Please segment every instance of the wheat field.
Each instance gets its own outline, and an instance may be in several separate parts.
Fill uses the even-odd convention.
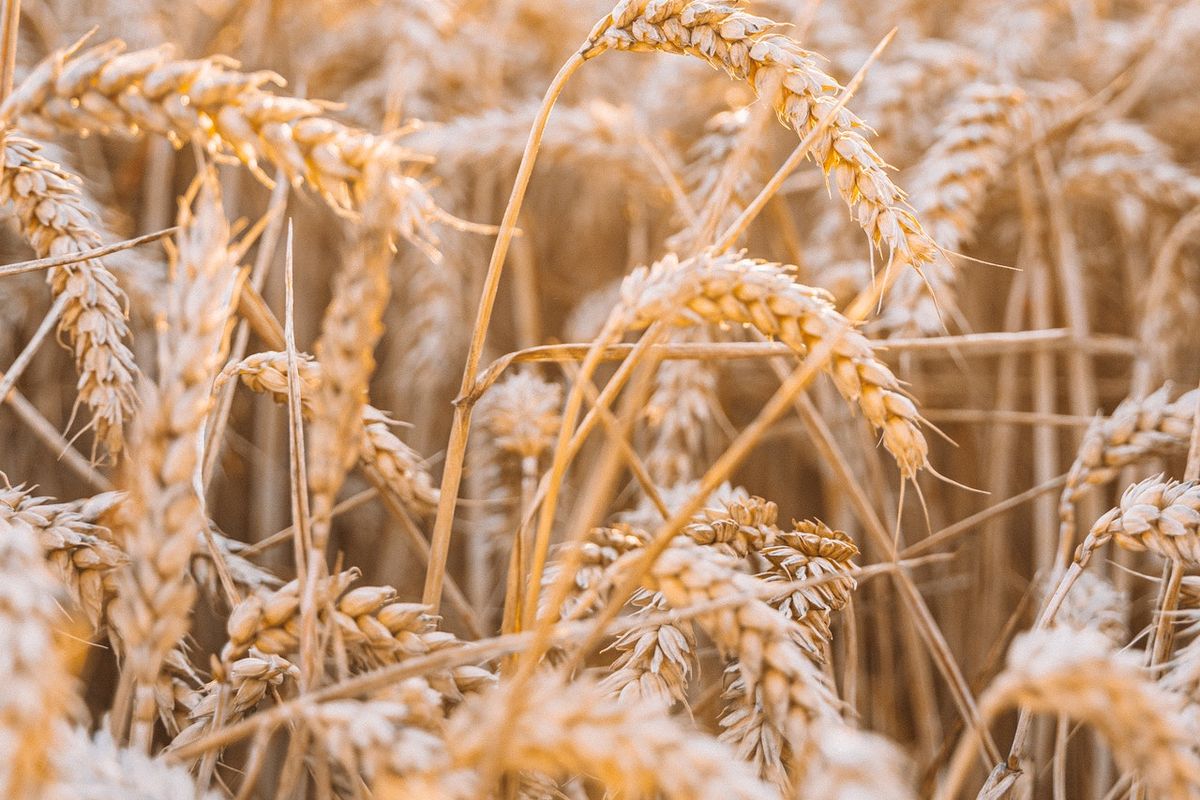
[[[1199,0],[362,0],[0,0],[0,442],[0,797],[16,800],[482,799],[871,800],[1200,798],[1200,74]]]

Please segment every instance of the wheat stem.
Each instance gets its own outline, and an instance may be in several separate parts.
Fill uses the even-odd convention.
[[[585,62],[577,53],[562,66],[547,90],[531,130],[509,201],[506,207],[484,281],[483,293],[478,307],[461,384],[460,395],[466,395],[474,385],[507,251],[516,228],[516,223],[534,165],[543,132],[554,104],[569,78]],[[456,403],[447,450],[439,501],[431,543],[431,557],[422,596],[424,602],[436,612],[440,605],[447,560],[449,552],[455,506],[460,485],[470,426],[471,404],[468,400]]]

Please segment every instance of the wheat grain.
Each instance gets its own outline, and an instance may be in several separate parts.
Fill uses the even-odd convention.
[[[186,710],[187,723],[172,739],[171,747],[178,748],[196,739],[211,727],[220,707],[222,723],[236,722],[256,707],[273,687],[280,687],[287,679],[296,680],[299,676],[299,668],[280,656],[263,654],[252,648],[247,655],[225,665],[219,678],[208,682],[202,689],[187,692],[181,704]],[[225,701],[226,707],[220,706]]]
[[[885,63],[869,77],[861,93],[861,104],[865,117],[871,120],[880,137],[880,145],[894,162],[898,153],[906,153],[928,144],[931,134],[936,130],[934,113],[942,109],[945,99],[977,77],[984,67],[975,51],[951,40],[930,37],[897,44]],[[944,245],[937,237],[936,232],[931,232],[934,240]]]

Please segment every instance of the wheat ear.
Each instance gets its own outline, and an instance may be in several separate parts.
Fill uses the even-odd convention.
[[[151,758],[135,749],[118,747],[109,734],[102,731],[92,736],[86,729],[74,728],[65,733],[63,745],[56,753],[56,762],[59,768],[59,779],[45,796],[50,800],[80,800],[84,798],[137,798],[141,800],[177,800],[181,798],[195,798],[199,800],[217,800],[221,795],[215,792],[200,792],[187,769],[161,758]]]
[[[938,138],[914,168],[912,202],[933,239],[943,248],[956,252],[972,240],[977,221],[992,186],[999,178],[1025,120],[1021,112],[1026,98],[1014,85],[979,83],[970,84],[959,92],[940,125]],[[925,281],[911,273],[899,276],[885,314],[877,324],[900,335],[939,333],[944,327],[943,312],[958,314],[954,294],[955,267],[940,255],[924,272]]]
[[[475,770],[486,769],[492,775],[528,770],[551,775],[591,775],[609,790],[629,798],[661,797],[681,800],[685,798],[771,798],[777,796],[713,738],[683,726],[653,702],[616,702],[598,685],[585,680],[564,683],[552,675],[538,677],[522,691],[521,706],[525,711],[512,718],[503,715],[509,705],[505,685],[464,705],[449,721],[446,740],[452,764],[438,775],[427,775],[402,785],[397,797],[484,797],[491,788],[482,784]]]
[[[116,594],[115,570],[127,562],[126,556],[110,539],[111,533],[96,524],[102,514],[110,508],[117,498],[116,493],[105,493],[84,504],[53,504],[46,498],[36,497],[22,488],[0,489],[0,511],[22,521],[35,531],[46,558],[74,601],[85,613],[93,629],[98,628],[104,619],[107,604]]]
[[[97,442],[115,457],[124,443],[124,427],[135,406],[137,369],[127,344],[126,299],[115,278],[99,260],[88,260],[51,270],[49,279],[54,296],[67,298],[57,330],[73,354],[79,376],[77,401],[89,410]],[[37,144],[11,133],[4,138],[4,168],[0,178],[0,200],[13,204],[23,233],[39,257],[63,256],[92,250],[102,245],[97,220],[84,203],[77,180],[58,165],[40,156]]]
[[[825,368],[846,400],[857,403],[868,420],[882,435],[883,443],[896,460],[904,477],[912,477],[927,464],[928,446],[920,427],[922,420],[913,402],[904,394],[891,370],[876,358],[865,336],[852,329],[824,292],[794,282],[785,266],[744,258],[734,253],[717,256],[704,255],[681,262],[672,254],[648,268],[638,268],[624,281],[618,322],[626,329],[643,329],[658,320],[685,327],[699,321],[718,324],[734,323],[752,325],[768,337],[777,337],[801,356],[836,332],[844,332]]]
[[[283,83],[281,77],[270,71],[240,72],[233,60],[221,57],[177,61],[168,45],[126,53],[124,43],[115,39],[72,56],[60,50],[43,61],[0,106],[0,120],[11,122],[24,116],[44,120],[69,133],[98,131],[149,132],[168,137],[176,146],[195,140],[214,153],[229,153],[244,163],[266,184],[272,183],[259,165],[263,160],[282,170],[295,184],[308,183],[337,211],[355,213],[380,190],[387,193],[399,211],[390,220],[391,231],[435,255],[437,241],[431,223],[461,224],[440,209],[419,182],[400,171],[421,159],[388,139],[340,124],[326,117],[325,103],[264,92],[264,86]],[[366,176],[373,166],[390,173],[387,181],[372,188]]]
[[[1075,504],[1093,489],[1115,478],[1122,468],[1155,457],[1186,450],[1190,439],[1200,390],[1190,390],[1171,402],[1169,383],[1143,398],[1130,397],[1121,402],[1110,417],[1097,417],[1086,431],[1075,460],[1070,469],[1059,500],[1060,536],[1065,542],[1073,539],[1075,528]]]
[[[1165,479],[1160,475],[1132,485],[1123,493],[1120,505],[1104,514],[1094,525],[1082,547],[1086,549],[1094,549],[1111,539],[1123,547],[1136,551],[1150,551],[1168,559],[1194,565],[1200,562],[1200,485],[1196,481],[1180,482]]]
[[[365,586],[349,589],[358,576],[358,570],[349,570],[320,579],[317,583],[314,601],[320,610],[319,619],[332,643],[336,641],[353,668],[373,668],[461,644],[453,635],[436,629],[436,618],[427,613],[427,608],[418,604],[397,602],[395,589],[389,586]],[[231,664],[255,650],[266,655],[293,656],[299,649],[301,585],[294,580],[276,590],[250,595],[231,611],[227,624],[228,640],[221,650],[222,662]],[[494,681],[494,676],[483,668],[463,666],[439,676],[431,674],[425,676],[450,700],[458,700],[461,695]]]
[[[696,636],[692,624],[687,620],[674,623],[656,623],[630,629],[615,640],[612,647],[621,654],[613,661],[610,673],[602,680],[602,686],[619,700],[654,701],[668,707],[675,703],[686,704],[688,679],[698,669]],[[637,615],[652,615],[660,613],[668,607],[665,599],[658,593],[640,593],[631,600],[641,607]]]
[[[808,760],[805,777],[795,796],[828,800],[915,800],[918,796],[912,785],[908,765],[902,751],[891,741],[880,735],[856,729],[844,724],[821,725],[812,738],[805,755]]]
[[[314,545],[322,551],[327,543],[336,496],[347,472],[363,450],[362,414],[367,405],[369,382],[375,368],[374,349],[383,332],[383,316],[391,291],[389,272],[393,254],[386,227],[399,209],[387,201],[388,195],[383,189],[388,176],[375,166],[369,168],[368,190],[377,193],[365,210],[363,223],[356,231],[348,254],[336,276],[332,297],[325,311],[314,352],[322,371],[321,380],[310,401],[312,418],[307,436],[308,476],[311,493]]]
[[[200,179],[194,210],[182,205],[179,218],[180,229],[168,302],[168,330],[158,384],[145,387],[142,411],[130,440],[131,457],[127,459],[120,479],[130,496],[121,506],[117,534],[132,562],[119,575],[119,592],[109,615],[126,651],[120,698],[125,705],[133,701],[133,742],[142,749],[149,748],[154,709],[153,687],[163,660],[187,632],[195,588],[186,571],[197,543],[197,534],[209,525],[197,479],[205,421],[212,402],[212,388],[228,347],[233,313],[243,275],[230,248],[229,229],[221,205],[214,172],[206,172]],[[113,723],[120,727],[130,707],[117,702]]]
[[[382,411],[366,404],[362,410],[359,458],[362,462],[376,467],[385,478],[389,487],[409,509],[421,516],[430,513],[437,503],[437,492],[420,456],[391,432],[393,421]],[[287,399],[287,358],[284,352],[265,351],[251,355],[239,362],[227,365],[218,379],[219,383],[236,376],[252,391],[270,394],[276,402],[285,403]],[[307,354],[299,354],[298,361],[302,408],[306,416],[312,414],[312,399],[319,391],[323,376],[321,364]]]
[[[743,596],[746,601],[735,608],[700,614],[696,620],[727,658],[736,659],[737,691],[749,701],[741,714],[725,718],[726,736],[744,746],[765,740],[754,733],[768,723],[798,753],[802,752],[814,725],[824,720],[841,721],[836,697],[823,674],[798,643],[797,625],[761,600],[755,599],[762,591],[760,581],[739,571],[735,558],[684,539],[668,548],[655,563],[645,581],[646,588],[660,592],[672,608],[681,609],[721,598]],[[769,752],[752,746],[742,754],[753,759],[779,785],[788,783],[778,760],[784,756],[779,748]]]
[[[1152,792],[1162,797],[1191,798],[1200,779],[1200,760],[1193,747],[1194,736],[1182,713],[1183,698],[1166,690],[1148,678],[1134,653],[1114,652],[1108,639],[1098,631],[1057,628],[1026,633],[1016,640],[1010,650],[1006,668],[979,699],[984,720],[1016,705],[1035,713],[1062,714],[1096,728],[1108,742],[1120,767],[1140,775]],[[970,764],[971,748],[959,746],[940,797],[950,797]]]
[[[392,797],[386,783],[409,774],[422,774],[432,769],[445,768],[448,761],[442,736],[443,714],[440,695],[421,678],[408,678],[381,695],[363,701],[346,700],[304,705],[300,711],[301,720],[313,731],[331,760],[353,778],[376,786],[376,796]]]
[[[621,0],[595,27],[580,51],[584,58],[592,58],[610,49],[672,53],[694,56],[748,84],[758,93],[767,92],[780,121],[803,138],[823,120],[843,89],[838,82],[817,67],[815,57],[786,36],[773,32],[779,26],[771,20],[745,13],[743,1],[713,2],[686,0]],[[814,145],[810,155],[832,179],[855,218],[878,248],[888,247],[894,259],[918,267],[932,259],[936,249],[904,202],[904,193],[891,181],[884,163],[863,135],[870,129],[850,111],[842,107]]]
[[[1139,124],[1126,121],[1111,120],[1079,130],[1070,140],[1062,177],[1068,186],[1106,200],[1135,197],[1144,202],[1182,211],[1189,209],[1200,202],[1200,178],[1174,161],[1169,148]]]
[[[1055,616],[1053,625],[1081,631],[1091,629],[1101,632],[1115,646],[1124,646],[1128,637],[1126,618],[1129,607],[1128,593],[1119,589],[1110,581],[1093,571],[1086,571],[1080,574]]]
[[[6,688],[0,695],[0,785],[5,797],[23,800],[41,797],[62,766],[53,759],[60,742],[58,729],[70,707],[72,682],[54,639],[54,631],[64,623],[55,601],[56,583],[45,567],[38,534],[20,513],[0,502],[0,655],[0,677]]]

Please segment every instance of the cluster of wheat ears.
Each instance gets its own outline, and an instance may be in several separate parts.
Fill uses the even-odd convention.
[[[1183,0],[412,0],[2,0],[0,12],[0,399],[0,796],[7,799],[602,798],[1200,798],[1200,419],[1200,9]]]

